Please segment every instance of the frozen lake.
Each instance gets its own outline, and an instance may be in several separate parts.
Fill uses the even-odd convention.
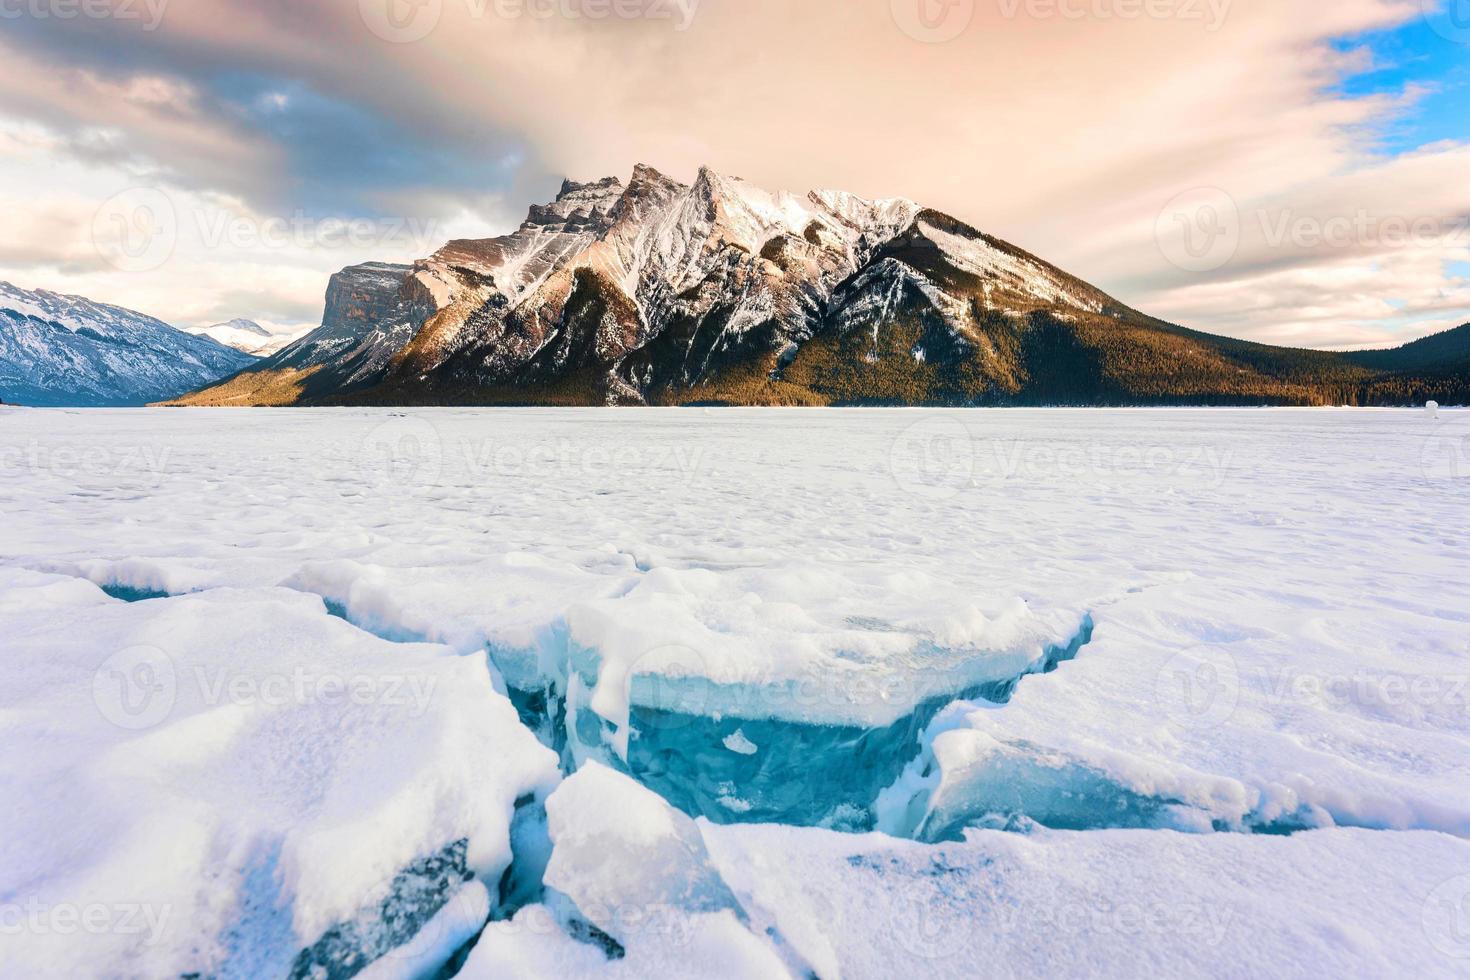
[[[0,756],[0,925],[19,921],[0,973],[296,975],[348,975],[373,958],[378,975],[431,974],[493,914],[462,975],[816,974],[822,977],[1129,975],[1463,975],[1470,957],[1470,413],[1348,410],[804,411],[346,410],[0,411]]]

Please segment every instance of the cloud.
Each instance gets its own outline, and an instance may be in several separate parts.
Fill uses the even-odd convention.
[[[1413,108],[1419,89],[1349,97],[1339,83],[1375,63],[1369,45],[1339,41],[1420,17],[1420,0],[1209,0],[981,0],[917,7],[929,0],[451,0],[300,3],[277,0],[197,0],[169,5],[157,31],[122,22],[23,24],[26,81],[0,96],[10,113],[43,122],[77,164],[143,174],[196,194],[225,194],[260,212],[411,216],[451,223],[459,235],[504,232],[562,176],[626,175],[639,160],[688,178],[702,163],[774,187],[838,186],[873,196],[907,195],[1017,243],[1156,315],[1240,336],[1323,345],[1389,342],[1470,311],[1445,263],[1467,255],[1450,237],[1393,247],[1362,233],[1328,247],[1270,234],[1282,216],[1325,224],[1361,211],[1449,222],[1470,212],[1464,144],[1441,144],[1404,157],[1383,157],[1374,136]],[[1205,187],[1221,189],[1239,213],[1239,245],[1228,262],[1206,270],[1170,264],[1155,233],[1172,200]],[[214,262],[273,266],[250,255],[216,249]],[[154,288],[175,288],[166,271]]]

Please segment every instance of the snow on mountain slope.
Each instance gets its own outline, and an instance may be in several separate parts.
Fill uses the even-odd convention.
[[[252,358],[211,338],[191,335],[143,314],[79,297],[39,290],[28,291],[0,281],[0,399],[31,405],[137,405],[189,391],[246,367]]]
[[[706,167],[687,185],[640,163],[626,183],[614,176],[586,183],[566,181],[552,203],[532,206],[518,230],[493,239],[453,241],[411,267],[360,265],[334,275],[322,329],[243,376],[186,400],[191,404],[413,403],[676,404],[697,401],[754,404],[1115,404],[1119,403],[1332,404],[1453,401],[1470,379],[1458,377],[1401,378],[1343,356],[1266,347],[1202,334],[1149,318],[1047,262],[947,215],[902,198],[869,200],[842,191],[772,192]]]
[[[967,336],[975,307],[1018,312],[1059,305],[1095,313],[1112,304],[1103,294],[1023,253],[905,199],[867,200],[842,191],[772,192],[705,167],[688,186],[640,163],[626,184],[614,176],[587,183],[566,181],[552,203],[531,207],[520,229],[495,239],[454,241],[412,267],[358,266],[334,276],[323,328],[255,369],[266,379],[275,371],[317,369],[300,387],[305,398],[372,388],[409,393],[559,385],[605,400],[645,402],[735,372],[772,373],[815,335],[829,329],[877,329],[872,314],[895,315],[890,298],[907,283],[916,283],[956,337]],[[333,296],[347,284],[381,277],[370,286],[377,299],[345,317]]]
[[[531,207],[526,220],[515,233],[495,239],[452,241],[430,258],[415,265],[407,287],[430,302],[429,316],[399,359],[399,374],[423,373],[435,369],[449,356],[473,343],[490,344],[500,340],[502,315],[605,233],[613,222],[612,213],[625,191],[616,177],[585,184],[565,181],[556,199],[550,204]]]
[[[252,320],[237,318],[229,321],[205,327],[185,328],[187,332],[196,336],[207,336],[226,346],[257,357],[264,357],[275,353],[304,335],[305,331],[297,331],[286,333],[273,333]]]
[[[586,186],[568,183],[552,206],[533,208],[526,224],[514,235],[477,245],[454,243],[430,261],[428,271],[442,283],[445,272],[458,275],[462,285],[445,290],[458,302],[430,320],[395,371],[400,384],[440,372],[465,383],[551,382],[583,370],[640,401],[651,384],[686,385],[725,361],[775,352],[809,337],[818,327],[825,299],[837,282],[853,273],[876,244],[905,227],[919,209],[909,201],[869,202],[833,191],[799,195],[769,192],[703,167],[693,185],[684,185],[640,164],[626,186],[612,177]],[[486,292],[465,271],[490,275],[494,287]],[[498,269],[520,270],[530,267],[535,275],[504,276]],[[552,219],[551,235],[529,233]],[[490,256],[494,261],[474,263],[476,253]]]

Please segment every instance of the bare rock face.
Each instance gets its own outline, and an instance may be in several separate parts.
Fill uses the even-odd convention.
[[[258,365],[257,371],[270,372],[288,369],[302,372],[314,371],[311,388],[312,393],[351,391],[376,383],[392,358],[415,334],[427,303],[419,301],[404,285],[410,267],[383,263],[367,263],[342,270],[330,278],[322,326]]]
[[[1369,367],[1335,355],[1278,350],[1200,334],[1148,318],[1033,255],[907,199],[868,200],[842,191],[772,192],[704,167],[689,185],[640,164],[627,180],[566,181],[553,202],[532,206],[519,229],[494,239],[453,241],[410,267],[368,263],[333,276],[322,327],[254,368],[275,402],[639,404],[702,401],[766,404],[970,404],[1195,402],[1312,404],[1357,396],[1374,377]],[[231,381],[229,403],[250,403],[249,372]]]
[[[959,270],[952,278],[991,276],[994,296],[1033,306],[1084,295],[1094,307],[1093,290],[995,242],[946,219],[943,236],[926,234],[918,205],[903,199],[871,201],[838,191],[775,194],[704,167],[690,186],[639,164],[626,184],[614,177],[586,183],[566,181],[554,201],[532,207],[516,232],[493,239],[453,241],[411,267],[370,264],[348,268],[331,279],[322,327],[259,366],[261,372],[316,369],[303,394],[310,400],[371,390],[370,397],[472,400],[475,392],[526,393],[530,400],[551,389],[573,402],[675,401],[727,376],[772,377],[814,336],[833,327],[870,329],[901,294],[927,298],[962,333],[967,303],[928,277],[949,261]],[[896,257],[917,239],[937,253],[924,272]]]

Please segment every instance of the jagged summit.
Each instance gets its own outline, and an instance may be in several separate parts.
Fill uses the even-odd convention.
[[[675,403],[700,400],[752,403],[994,404],[1162,399],[1305,403],[1360,397],[1374,370],[1333,356],[1284,351],[1198,334],[1151,319],[1054,266],[959,220],[905,198],[868,199],[841,190],[772,191],[704,165],[688,185],[644,163],[626,179],[565,180],[553,201],[531,206],[518,229],[495,238],[452,241],[410,267],[365,263],[332,277],[323,327],[222,386],[191,397],[194,403],[338,401],[429,402]]]

